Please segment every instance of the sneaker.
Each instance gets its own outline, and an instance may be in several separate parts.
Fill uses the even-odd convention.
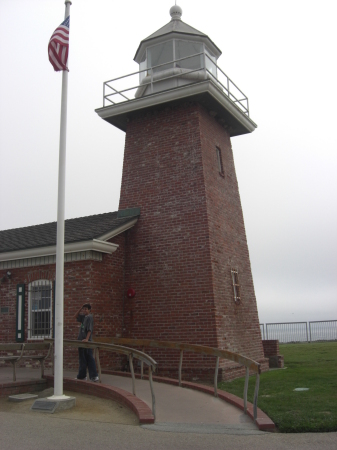
[[[83,378],[80,378],[76,377],[75,380],[77,380],[86,381],[87,379],[87,377]]]
[[[99,377],[98,376],[90,379],[92,380],[90,381],[94,382],[98,382],[99,381]]]

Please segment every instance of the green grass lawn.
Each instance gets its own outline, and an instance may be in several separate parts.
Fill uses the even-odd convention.
[[[258,401],[258,405],[274,422],[280,432],[318,432],[337,431],[337,342],[332,342],[319,343],[287,344],[280,345],[280,354],[284,355],[285,369],[277,369],[261,374]],[[244,377],[230,382],[219,382],[219,388],[243,398]],[[255,376],[251,376],[249,382],[248,401],[253,402]],[[294,388],[309,388],[309,391],[295,392]]]

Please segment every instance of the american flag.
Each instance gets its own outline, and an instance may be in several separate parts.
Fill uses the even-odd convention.
[[[55,71],[68,70],[67,65],[69,46],[69,36],[70,16],[68,16],[54,32],[50,39],[48,46],[48,52],[49,60],[53,67]]]

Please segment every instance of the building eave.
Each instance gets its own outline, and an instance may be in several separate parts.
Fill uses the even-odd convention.
[[[102,253],[111,254],[116,251],[119,246],[115,244],[107,242],[97,239],[90,240],[77,242],[65,244],[64,249],[64,253],[69,253],[85,251],[94,251]],[[0,254],[0,261],[7,261],[31,258],[54,255],[56,254],[56,245],[50,246],[42,247],[6,252]]]

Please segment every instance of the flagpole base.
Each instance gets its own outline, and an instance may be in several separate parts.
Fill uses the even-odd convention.
[[[73,398],[75,397],[72,397],[64,395],[53,395],[49,397],[47,397],[48,400],[55,401],[65,401],[69,399]]]

